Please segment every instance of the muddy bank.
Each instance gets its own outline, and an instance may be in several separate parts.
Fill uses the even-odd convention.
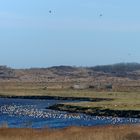
[[[88,115],[97,116],[103,116],[108,117],[106,116],[118,117],[133,118],[140,118],[140,110],[114,110],[106,109],[102,109],[98,107],[95,108],[87,107],[74,106],[62,104],[55,104],[57,105],[50,106],[49,109],[57,110],[61,111],[65,111],[75,113],[84,113]]]
[[[95,98],[81,97],[68,97],[54,96],[14,96],[4,95],[0,95],[0,98],[6,98],[21,99],[40,99],[45,100],[43,99],[50,100],[62,100],[77,101],[88,101],[93,102],[106,101],[110,101],[114,99],[102,98]]]

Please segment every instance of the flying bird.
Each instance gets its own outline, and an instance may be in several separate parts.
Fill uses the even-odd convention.
[[[52,13],[51,9],[50,11],[49,9],[49,13]]]
[[[101,14],[98,16],[102,17],[104,15]]]

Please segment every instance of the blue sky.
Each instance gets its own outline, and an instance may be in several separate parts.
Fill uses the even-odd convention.
[[[116,0],[118,1],[110,0],[72,0],[68,1],[64,0],[0,0],[0,65],[6,65],[17,68],[36,67],[47,67],[57,65],[93,66],[96,65],[109,64],[123,62],[140,62],[140,7],[139,9],[140,1],[138,0]],[[51,9],[52,13],[48,13]]]

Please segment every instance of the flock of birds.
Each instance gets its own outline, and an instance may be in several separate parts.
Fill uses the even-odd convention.
[[[75,114],[70,114],[72,115],[68,114],[70,115],[63,113],[58,112],[60,111],[55,111],[44,109],[39,109],[35,107],[37,106],[33,105],[23,105],[25,106],[19,105],[20,106],[14,105],[3,105],[5,106],[1,106],[0,109],[0,113],[5,114],[7,114],[11,116],[27,116],[36,118],[40,118],[51,119],[49,118],[56,119],[54,118],[60,119],[58,118],[64,119],[69,118],[69,119],[71,118],[80,119],[80,116]]]
[[[102,17],[104,15],[100,13],[99,16],[100,17]],[[51,14],[52,12],[52,10],[47,11]]]
[[[12,117],[13,116],[26,116],[35,118],[50,119],[67,119],[87,121],[101,121],[108,124],[113,124],[130,123],[140,123],[140,119],[134,118],[127,118],[109,117],[91,116],[83,114],[73,113],[68,113],[59,111],[55,111],[46,109],[40,109],[35,106],[37,105],[18,105],[12,104],[14,105],[4,105],[0,106],[0,114],[6,114]]]

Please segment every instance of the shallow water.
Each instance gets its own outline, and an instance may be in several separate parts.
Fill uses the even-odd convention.
[[[5,123],[7,123],[9,127],[14,128],[12,127],[21,128],[25,127],[34,128],[43,128],[47,127],[54,128],[61,128],[69,126],[90,126],[99,125],[114,124],[112,125],[121,124],[129,124],[140,123],[140,119],[130,118],[121,118],[103,117],[91,116],[83,114],[75,113],[70,113],[59,111],[54,111],[49,109],[45,109],[45,108],[55,104],[64,102],[65,101],[57,100],[46,100],[26,99],[8,99],[0,98],[0,123],[1,125]]]

